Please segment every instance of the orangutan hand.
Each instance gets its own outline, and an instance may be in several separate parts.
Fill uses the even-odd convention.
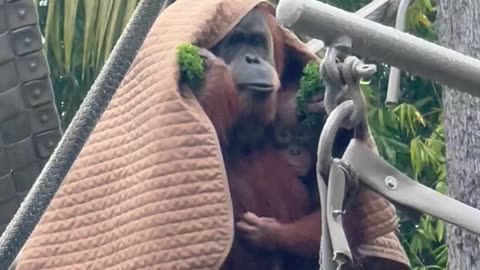
[[[240,236],[245,239],[251,244],[256,247],[268,250],[273,250],[278,248],[278,244],[279,240],[280,230],[282,226],[277,220],[273,218],[263,217],[259,217],[253,213],[247,212],[242,217],[240,221],[236,222],[236,228]]]
[[[326,113],[325,109],[325,105],[323,99],[324,99],[324,95],[322,92],[322,94],[314,96],[312,99],[311,103],[307,106],[308,111],[316,113]]]
[[[208,65],[209,62],[213,60],[217,59],[217,58],[212,52],[207,49],[203,48],[200,48],[199,51],[200,56],[204,62],[204,64]]]

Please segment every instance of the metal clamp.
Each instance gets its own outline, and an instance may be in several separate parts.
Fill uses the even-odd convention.
[[[351,47],[351,38],[344,36],[335,41],[332,45],[328,47],[325,57],[322,61],[320,67],[320,72],[326,88],[324,100],[326,112],[329,116],[324,126],[320,137],[318,149],[318,165],[317,169],[322,173],[327,173],[332,161],[332,152],[336,135],[340,128],[344,128],[355,129],[366,126],[366,114],[367,106],[360,89],[360,79],[373,75],[376,71],[376,66],[363,64],[357,57],[349,55]],[[341,105],[337,105],[340,101]]]
[[[327,114],[331,114],[339,102],[351,99],[354,101],[355,110],[343,126],[347,128],[352,128],[357,127],[363,121],[365,121],[364,117],[366,112],[366,104],[360,89],[360,80],[373,75],[377,70],[375,65],[365,64],[355,56],[349,55],[352,46],[350,37],[342,36],[327,48],[326,54],[320,65],[320,72],[326,88],[324,101]]]
[[[343,36],[339,38],[327,48],[325,56],[322,60],[320,67],[320,73],[326,87],[324,100],[326,112],[329,115],[337,105],[337,98],[345,91],[347,86],[341,74],[342,66],[342,61],[350,54],[351,46],[352,46],[350,37]]]

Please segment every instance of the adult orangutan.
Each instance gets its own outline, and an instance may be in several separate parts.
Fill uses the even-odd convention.
[[[206,79],[202,88],[194,91],[204,110],[214,125],[222,147],[233,202],[236,225],[236,234],[231,252],[222,269],[295,269],[308,264],[315,269],[320,243],[320,214],[317,206],[312,203],[306,187],[299,178],[298,162],[293,162],[296,151],[291,155],[277,145],[272,138],[274,124],[277,117],[278,94],[295,93],[299,84],[284,86],[282,81],[288,76],[301,76],[303,63],[288,63],[296,66],[296,70],[286,70],[285,51],[283,47],[282,36],[274,17],[265,6],[258,6],[244,17],[228,35],[210,51],[201,49],[207,66]]]
[[[299,81],[304,63],[286,60],[288,52],[284,45],[284,33],[276,21],[269,6],[259,5],[247,14],[223,39],[210,50],[202,49],[201,53],[205,60],[207,70],[203,86],[199,89],[193,89],[196,96],[214,126],[222,148],[233,203],[236,233],[231,251],[222,268],[226,270],[263,269],[268,270],[279,269],[318,269],[321,229],[321,217],[317,198],[309,193],[305,184],[300,177],[307,177],[315,163],[311,142],[317,142],[319,131],[305,133],[306,137],[294,140],[305,144],[295,144],[288,141],[282,142],[277,133],[283,122],[287,132],[298,126],[294,119],[285,114],[295,103],[294,96],[299,87]],[[310,176],[309,183],[315,183],[314,176]]]

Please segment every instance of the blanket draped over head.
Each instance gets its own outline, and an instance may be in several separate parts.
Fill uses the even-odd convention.
[[[228,253],[233,240],[233,221],[232,206],[224,164],[215,132],[212,125],[194,98],[183,98],[178,91],[179,68],[175,50],[179,44],[190,43],[209,48],[222,39],[260,0],[179,0],[166,9],[154,23],[129,70],[54,198],[19,255],[16,269],[24,270],[51,269],[133,269],[218,269]],[[371,191],[363,191],[358,197],[358,207],[363,215],[359,232],[367,237],[356,249],[359,255],[383,258],[408,265],[408,260],[394,232],[396,215],[390,204]],[[296,57],[305,62],[316,59],[297,38],[289,33],[285,42],[292,52],[289,57]]]

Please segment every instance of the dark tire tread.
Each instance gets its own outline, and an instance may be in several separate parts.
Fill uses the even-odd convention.
[[[49,158],[61,137],[62,133],[59,116],[55,103],[53,90],[49,75],[48,63],[43,49],[42,38],[38,23],[38,15],[34,0],[0,0],[0,234],[3,232],[39,174],[45,163]]]

